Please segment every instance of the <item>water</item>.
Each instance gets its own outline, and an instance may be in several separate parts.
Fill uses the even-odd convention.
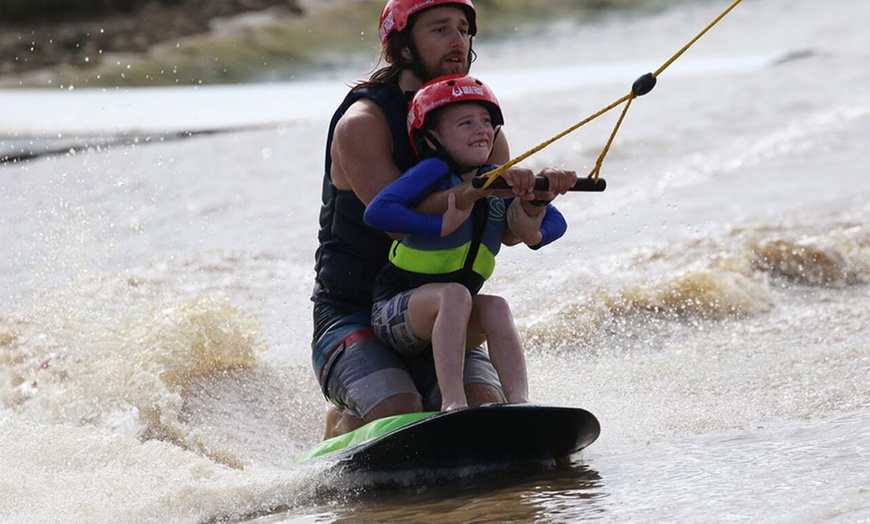
[[[487,289],[509,297],[528,348],[532,398],[541,403],[585,407],[602,422],[601,438],[569,463],[550,470],[493,475],[419,488],[379,490],[292,461],[321,437],[325,405],[308,364],[312,267],[326,118],[307,115],[311,107],[338,103],[331,90],[283,115],[280,125],[175,140],[175,135],[107,145],[74,126],[62,130],[63,146],[93,144],[70,153],[0,167],[2,256],[0,279],[0,522],[18,522],[395,521],[659,521],[870,522],[870,353],[866,333],[870,320],[870,190],[865,153],[870,121],[867,19],[870,5],[852,1],[758,0],[741,5],[660,79],[655,91],[635,102],[604,166],[607,192],[564,197],[559,203],[570,224],[566,238],[540,252],[507,249]],[[610,17],[592,27],[559,26],[544,37],[481,46],[474,72],[500,92],[514,154],[524,151],[623,95],[635,77],[655,68],[726,6],[708,0],[642,16]],[[528,159],[531,167],[553,164],[589,170],[617,115],[611,112]],[[53,149],[59,131],[45,124],[43,137],[7,131],[4,146],[26,140]],[[134,114],[113,122],[118,132],[135,130]],[[18,113],[5,102],[1,120],[9,126]],[[365,75],[367,63],[336,83]],[[87,103],[68,98],[69,113]]]

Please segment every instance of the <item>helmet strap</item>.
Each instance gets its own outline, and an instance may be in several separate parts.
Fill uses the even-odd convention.
[[[419,136],[417,146],[421,159],[434,157],[440,159],[445,162],[453,173],[459,174],[462,172],[462,168],[451,156],[430,130],[426,130],[420,138]]]

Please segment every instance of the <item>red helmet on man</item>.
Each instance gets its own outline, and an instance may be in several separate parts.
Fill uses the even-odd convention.
[[[385,44],[391,33],[404,30],[407,26],[411,16],[423,10],[438,6],[454,5],[463,9],[466,13],[466,17],[469,24],[469,34],[475,35],[477,31],[476,20],[476,12],[471,0],[388,0],[381,14],[379,25],[379,37],[381,44]]]
[[[488,109],[493,127],[504,125],[504,118],[498,102],[492,90],[485,84],[476,78],[466,75],[449,75],[440,77],[422,86],[415,94],[411,101],[407,118],[409,137],[413,148],[419,157],[418,141],[422,141],[422,137],[417,135],[427,124],[427,119],[433,111],[451,104],[465,102],[471,102],[480,103]]]

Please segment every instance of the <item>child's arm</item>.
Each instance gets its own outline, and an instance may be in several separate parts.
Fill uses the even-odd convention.
[[[396,234],[437,237],[442,235],[443,215],[420,213],[414,209],[419,202],[421,194],[439,190],[450,174],[450,169],[445,162],[433,158],[422,161],[408,170],[400,177],[385,187],[368,205],[364,214],[366,224],[377,229]]]

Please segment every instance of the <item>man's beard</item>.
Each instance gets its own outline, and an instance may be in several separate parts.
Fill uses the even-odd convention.
[[[428,82],[436,78],[447,75],[456,74],[468,74],[470,70],[470,62],[467,55],[461,56],[461,62],[448,62],[446,59],[453,55],[449,55],[440,60],[434,65],[421,64],[418,59],[415,72],[424,82]]]

